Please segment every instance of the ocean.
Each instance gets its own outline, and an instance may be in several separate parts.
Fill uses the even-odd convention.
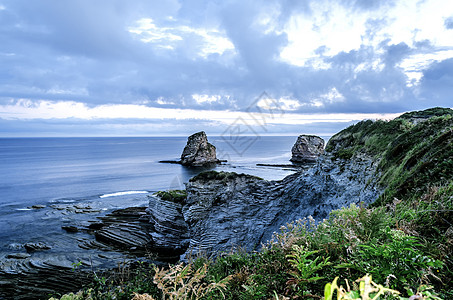
[[[160,190],[181,189],[190,178],[206,169],[190,168],[175,164],[162,164],[159,160],[178,160],[187,141],[186,137],[111,137],[107,138],[0,138],[0,257],[19,250],[25,242],[42,242],[53,245],[64,242],[67,247],[54,246],[51,251],[66,251],[72,241],[77,245],[77,235],[68,240],[66,232],[60,226],[71,224],[78,224],[95,219],[115,209],[136,206],[147,206],[149,195]],[[218,158],[228,160],[227,164],[218,166],[212,169],[219,171],[230,171],[255,175],[270,180],[279,180],[295,171],[288,169],[255,166],[257,163],[288,164],[291,154],[291,148],[297,137],[280,137],[258,136],[235,139],[222,137],[209,137],[209,141],[216,146]]]

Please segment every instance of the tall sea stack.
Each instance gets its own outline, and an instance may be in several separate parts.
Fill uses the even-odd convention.
[[[187,166],[194,166],[196,167],[209,165],[219,163],[219,161],[216,157],[216,147],[208,142],[206,134],[204,131],[201,131],[192,135],[188,137],[187,145],[185,147],[181,156],[181,164]]]

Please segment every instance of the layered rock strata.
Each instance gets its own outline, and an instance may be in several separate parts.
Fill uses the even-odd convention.
[[[377,163],[367,155],[359,153],[349,160],[338,159],[330,153],[325,153],[312,168],[293,174],[280,181],[268,181],[249,175],[211,171],[202,173],[192,178],[186,186],[187,198],[177,207],[173,204],[156,201],[148,210],[153,221],[162,224],[161,234],[154,234],[157,238],[159,247],[175,247],[179,249],[187,248],[186,254],[201,252],[216,255],[225,251],[229,251],[234,247],[240,247],[249,251],[257,249],[271,238],[274,232],[278,232],[281,226],[298,219],[310,216],[319,221],[327,217],[330,211],[356,203],[372,203],[382,192],[382,188],[378,188],[376,172]],[[177,221],[164,221],[167,213],[168,219]]]
[[[153,241],[153,247],[156,251],[163,252],[161,251],[180,254],[186,250],[189,243],[188,227],[182,214],[182,204],[171,200],[165,200],[158,196],[156,195],[150,197],[149,208],[146,210],[149,215],[149,221],[154,229],[151,233]]]
[[[146,215],[146,208],[142,207],[135,207],[131,208],[125,209],[115,211],[105,217],[101,217],[102,221],[103,222],[94,226],[98,228],[94,232],[97,241],[113,246],[118,249],[143,252],[150,248],[152,243],[152,239],[149,233],[151,227],[144,216]]]
[[[347,206],[353,203],[372,203],[380,194],[383,189],[377,188],[374,175],[376,171],[377,164],[368,157],[359,155],[349,162],[337,160],[329,155],[324,155],[320,160],[317,165],[307,171],[303,171],[287,177],[281,181],[267,181],[246,175],[239,175],[232,173],[212,179],[206,180],[200,175],[192,179],[187,185],[188,196],[182,211],[185,219],[189,227],[190,241],[189,251],[203,251],[215,253],[223,251],[228,251],[234,246],[239,246],[249,250],[255,250],[270,239],[274,232],[278,232],[281,226],[301,218],[312,216],[318,221],[325,219],[332,210]]]

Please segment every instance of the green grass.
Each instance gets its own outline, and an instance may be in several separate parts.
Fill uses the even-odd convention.
[[[182,203],[187,197],[187,192],[184,190],[171,190],[167,191],[160,191],[155,193],[155,195],[159,197],[163,200],[171,201],[177,203]]]
[[[423,118],[429,118],[438,116],[453,115],[453,110],[449,108],[435,107],[436,108],[425,109],[427,110],[419,111],[409,112],[399,116],[400,119],[404,119]]]
[[[212,171],[205,171],[193,177],[189,180],[189,182],[193,182],[198,181],[207,182],[213,180],[219,180],[223,182],[228,182],[226,181],[241,177],[246,178],[261,180],[264,180],[261,178],[256,176],[245,174],[240,174],[233,172],[228,172],[220,171],[222,172]]]
[[[381,185],[386,187],[385,193],[376,201],[374,205],[381,205],[391,202],[395,198],[405,198],[414,195],[420,196],[424,191],[427,184],[435,185],[443,183],[453,178],[453,115],[445,115],[447,116],[434,117],[426,121],[415,126],[411,130],[400,135],[392,142],[384,153],[383,158],[380,162],[379,169],[383,174],[381,178]]]

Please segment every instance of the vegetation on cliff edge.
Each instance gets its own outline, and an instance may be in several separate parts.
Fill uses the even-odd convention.
[[[187,192],[184,190],[170,190],[168,191],[159,191],[154,194],[155,195],[159,197],[163,200],[179,203],[183,202],[187,197]]]
[[[189,180],[189,182],[193,182],[197,181],[206,182],[213,180],[219,180],[223,182],[226,182],[233,179],[238,178],[254,179],[263,180],[262,178],[255,176],[247,174],[242,174],[244,173],[239,174],[234,172],[225,172],[223,171],[219,172],[211,170],[212,171],[206,171],[199,174],[193,177]]]

